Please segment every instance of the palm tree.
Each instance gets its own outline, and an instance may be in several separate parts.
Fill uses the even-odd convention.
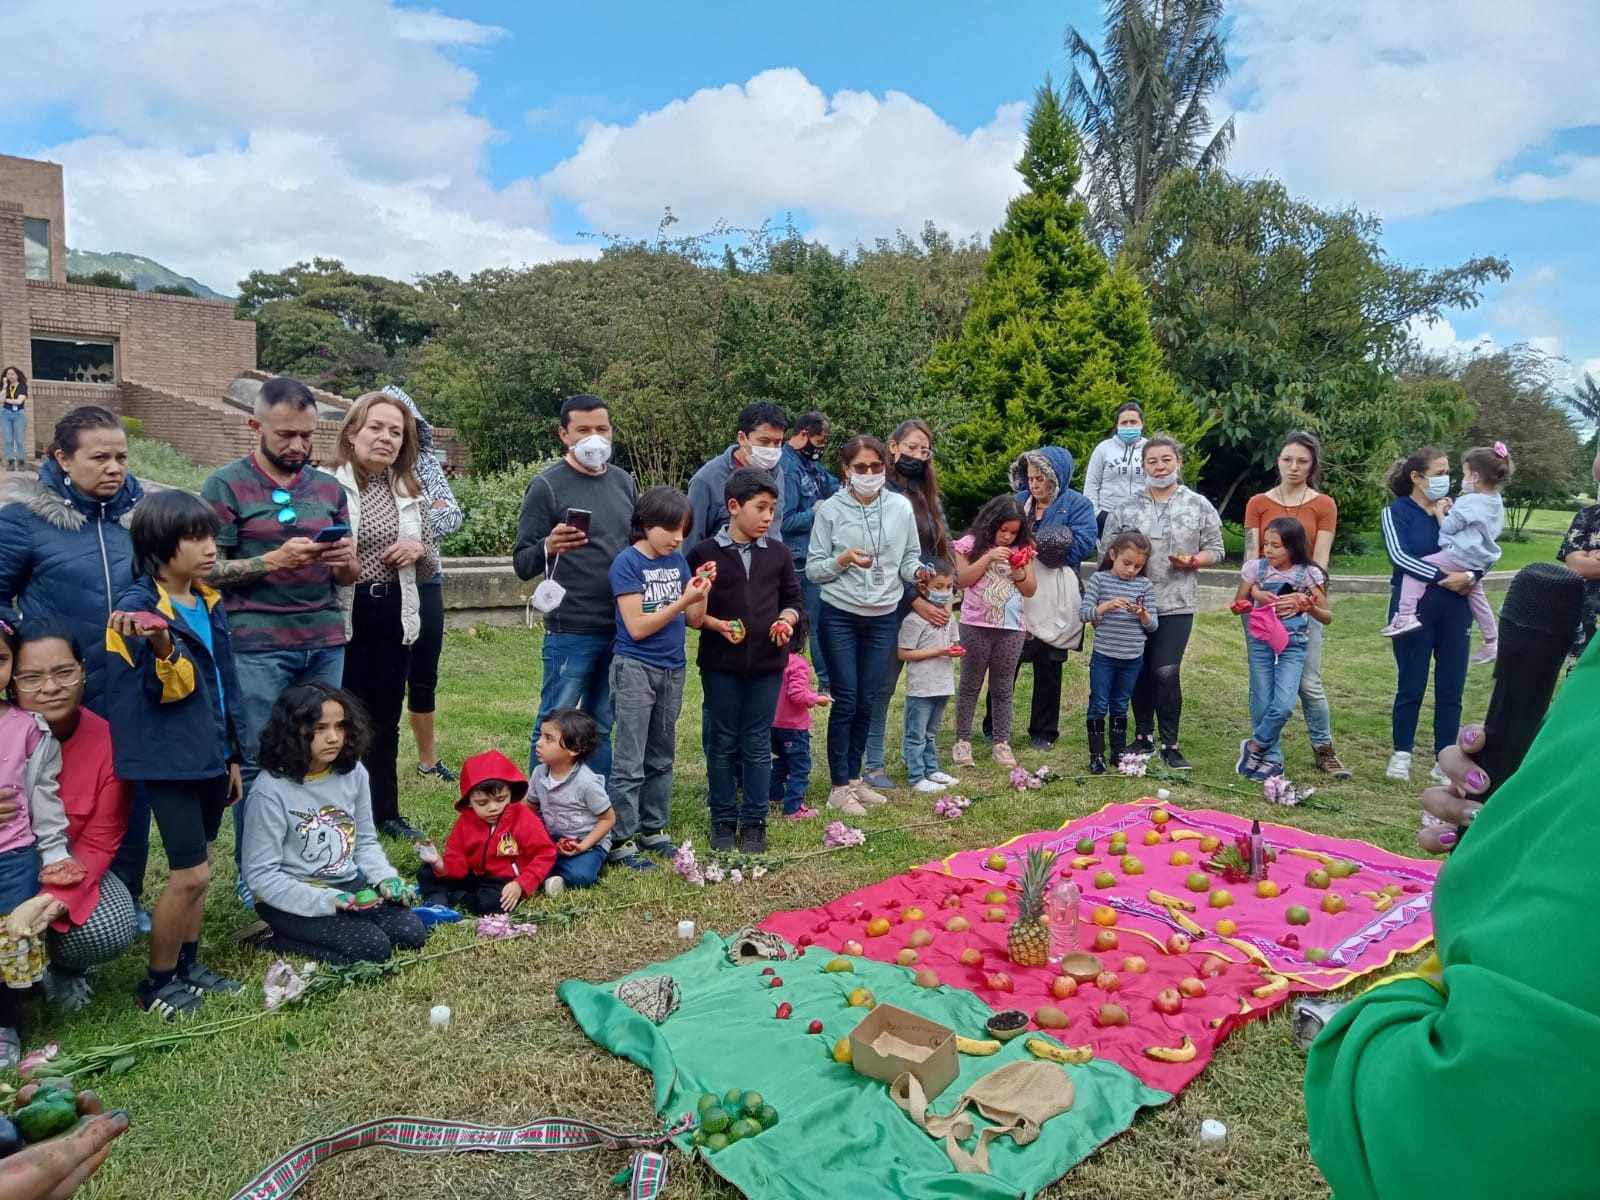
[[[1566,398],[1566,403],[1582,420],[1593,431],[1587,444],[1592,453],[1600,442],[1600,387],[1591,373],[1585,372],[1581,382],[1576,383]]]
[[[1232,116],[1213,131],[1207,101],[1229,76],[1224,39],[1218,28],[1223,16],[1223,0],[1108,0],[1104,52],[1098,53],[1074,27],[1069,27],[1066,46],[1076,66],[1068,97],[1084,140],[1089,176],[1090,231],[1110,251],[1120,244],[1125,229],[1145,216],[1159,183],[1174,170],[1190,167],[1205,169],[1221,166],[1235,134]]]

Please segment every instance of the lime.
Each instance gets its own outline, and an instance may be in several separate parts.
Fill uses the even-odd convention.
[[[701,1113],[701,1127],[709,1133],[715,1134],[727,1130],[731,1119],[728,1111],[720,1105],[714,1105]]]
[[[762,1130],[762,1126],[757,1122],[748,1118],[743,1118],[733,1123],[728,1132],[730,1140],[741,1140],[757,1136]]]
[[[706,1143],[709,1150],[714,1153],[726,1149],[731,1143],[729,1138],[726,1134],[718,1132],[710,1135]]]
[[[723,1095],[722,1105],[731,1113],[738,1113],[741,1104],[743,1093],[740,1088],[731,1088]]]
[[[764,1130],[769,1129],[776,1125],[779,1120],[779,1113],[772,1105],[763,1105],[757,1119]]]
[[[720,1104],[720,1100],[716,1095],[709,1093],[705,1093],[700,1096],[697,1105],[697,1112],[703,1115],[708,1108]]]
[[[708,1136],[703,1128],[696,1128],[692,1136],[692,1141],[695,1146],[703,1146],[707,1144]]]
[[[744,1093],[741,1110],[744,1115],[751,1116],[757,1115],[766,1103],[760,1093],[755,1091],[748,1091]]]

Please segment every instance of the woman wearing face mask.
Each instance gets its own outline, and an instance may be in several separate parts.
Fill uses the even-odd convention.
[[[1129,400],[1118,407],[1114,415],[1114,432],[1094,448],[1087,465],[1083,493],[1094,509],[1098,526],[1103,529],[1108,514],[1137,496],[1143,489],[1144,416],[1141,405]]]
[[[911,418],[898,425],[888,442],[887,490],[906,499],[911,505],[920,552],[924,562],[952,558],[949,530],[943,509],[932,454],[932,429],[921,419]],[[887,717],[903,666],[896,653],[891,654],[872,702],[865,752],[866,784],[875,790],[898,786],[886,773],[885,748]],[[896,612],[897,621],[913,610],[936,626],[942,626],[949,618],[948,608],[942,610],[919,595],[915,585],[907,585]]]
[[[1409,780],[1416,729],[1431,661],[1434,669],[1434,755],[1455,741],[1459,725],[1470,643],[1471,609],[1466,597],[1474,581],[1469,572],[1445,572],[1422,559],[1439,551],[1439,521],[1449,510],[1449,460],[1441,450],[1425,446],[1393,465],[1385,482],[1396,497],[1381,513],[1381,526],[1385,548],[1394,566],[1389,617],[1398,609],[1402,577],[1408,575],[1430,584],[1416,610],[1422,628],[1390,641],[1397,665],[1397,686],[1392,709],[1393,752],[1385,773],[1390,779]]]
[[[846,442],[842,457],[845,472],[844,487],[817,508],[806,563],[807,576],[821,585],[820,635],[833,697],[827,733],[827,750],[831,787],[828,806],[850,816],[863,816],[867,806],[885,803],[887,798],[864,782],[861,768],[871,716],[873,695],[895,653],[904,589],[926,575],[912,504],[906,497],[886,490],[887,450],[878,438],[860,434]]]
[[[1180,483],[1183,458],[1178,442],[1166,434],[1157,434],[1146,442],[1143,451],[1144,492],[1110,513],[1104,523],[1102,547],[1123,530],[1137,529],[1153,544],[1146,571],[1154,585],[1160,624],[1147,641],[1144,662],[1130,701],[1136,721],[1136,739],[1129,748],[1135,754],[1155,753],[1154,735],[1159,724],[1161,758],[1171,770],[1192,769],[1178,745],[1182,703],[1180,670],[1198,604],[1198,569],[1219,563],[1225,558],[1220,519],[1211,503]],[[1120,741],[1114,720],[1108,738],[1113,746]]]

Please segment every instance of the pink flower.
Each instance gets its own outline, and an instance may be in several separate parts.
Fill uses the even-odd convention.
[[[847,826],[841,821],[835,821],[826,828],[824,834],[824,844],[828,847],[837,847],[858,845],[864,843],[865,835],[861,830]]]
[[[1263,781],[1263,796],[1268,802],[1285,806],[1294,806],[1315,793],[1316,788],[1297,789],[1289,778],[1283,775],[1270,776]]]
[[[728,875],[728,882],[735,884],[740,884],[745,880],[742,871],[738,868],[733,868]]]
[[[965,797],[953,794],[942,797],[935,803],[933,811],[935,816],[950,819],[956,819],[961,817],[966,809],[971,804],[971,800]]]
[[[284,1003],[292,1003],[299,999],[308,986],[307,982],[290,964],[279,958],[269,968],[266,976],[264,994],[266,1008],[273,1009]]]
[[[723,882],[725,877],[723,869],[717,862],[713,861],[704,866],[702,870],[704,881],[714,884]]]
[[[1129,753],[1123,755],[1118,761],[1117,768],[1121,775],[1131,777],[1144,777],[1147,772],[1148,755],[1138,755]]]
[[[61,1053],[60,1042],[51,1042],[42,1048],[31,1052],[24,1056],[18,1066],[19,1076],[24,1080],[30,1079]]]
[[[525,922],[514,922],[509,913],[502,912],[482,917],[477,926],[477,936],[492,938],[515,938],[531,936],[537,931],[537,924]]]
[[[761,879],[767,872],[766,868],[758,865],[752,868],[750,877],[753,881]]]

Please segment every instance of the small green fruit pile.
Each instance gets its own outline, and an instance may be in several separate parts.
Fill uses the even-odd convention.
[[[8,1156],[29,1144],[41,1142],[64,1132],[75,1124],[78,1118],[76,1094],[68,1089],[46,1085],[38,1088],[32,1095],[28,1104],[18,1107],[8,1116],[0,1114],[0,1157]]]
[[[715,1153],[725,1149],[734,1142],[754,1137],[776,1125],[779,1120],[778,1111],[764,1100],[759,1092],[733,1088],[721,1097],[708,1093],[701,1096],[697,1106],[701,1123],[693,1135],[693,1143]]]

